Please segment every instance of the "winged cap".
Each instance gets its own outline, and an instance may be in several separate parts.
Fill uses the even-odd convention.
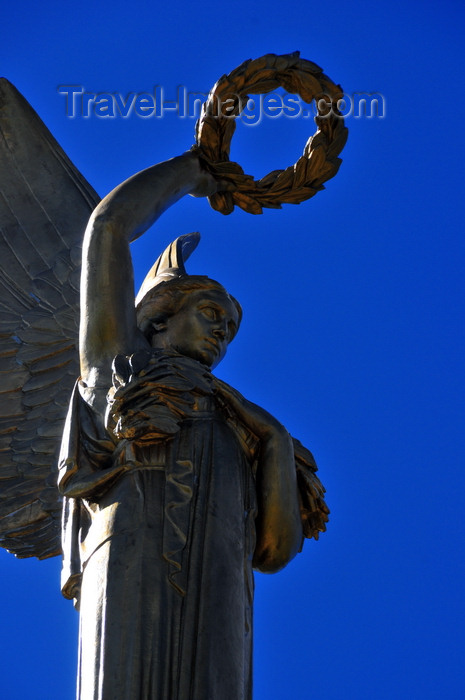
[[[136,307],[140,305],[146,295],[162,282],[181,277],[187,276],[187,274],[184,263],[190,256],[197,246],[200,240],[200,232],[192,232],[179,237],[169,245],[157,259],[144,280],[140,288],[135,301]]]

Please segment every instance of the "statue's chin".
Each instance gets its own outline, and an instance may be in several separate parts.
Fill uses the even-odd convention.
[[[217,366],[223,358],[224,355],[219,355],[209,348],[204,349],[204,348],[199,349],[195,348],[191,349],[187,349],[181,346],[172,346],[171,349],[180,354],[195,360],[206,366],[211,370]]]

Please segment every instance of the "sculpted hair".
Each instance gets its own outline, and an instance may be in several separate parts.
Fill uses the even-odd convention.
[[[194,291],[215,289],[221,292],[232,301],[238,312],[238,327],[242,319],[242,308],[237,300],[219,283],[205,276],[187,275],[160,283],[149,292],[145,296],[136,308],[137,325],[150,342],[152,336],[154,332],[153,324],[161,322],[174,315],[181,309],[188,298],[189,293]]]

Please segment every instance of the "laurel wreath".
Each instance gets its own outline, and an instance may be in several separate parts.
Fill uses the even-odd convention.
[[[299,51],[291,54],[282,55],[268,54],[260,58],[246,61],[215,84],[202,108],[201,114],[196,126],[196,150],[203,165],[225,189],[208,197],[211,207],[225,215],[233,211],[235,205],[252,214],[261,214],[263,208],[280,208],[283,203],[298,204],[311,197],[324,188],[323,184],[337,173],[341,160],[338,156],[347,141],[347,130],[337,108],[337,101],[343,97],[342,88],[332,82],[315,63],[301,58]],[[229,160],[230,143],[235,130],[235,119],[246,105],[250,94],[265,94],[277,89],[283,87],[288,93],[297,94],[309,105],[315,99],[317,110],[316,122],[318,131],[306,142],[303,154],[295,164],[283,170],[274,170],[258,181],[246,174],[238,163]]]

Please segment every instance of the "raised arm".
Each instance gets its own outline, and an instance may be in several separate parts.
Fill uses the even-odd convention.
[[[134,302],[133,269],[129,244],[147,230],[166,209],[186,194],[203,195],[213,193],[215,186],[214,181],[201,169],[197,156],[191,151],[171,160],[158,164],[136,174],[117,187],[101,201],[92,214],[84,236],[81,287],[80,358],[82,379],[88,386],[109,385],[111,361],[116,354],[123,353],[127,354],[145,345],[146,341],[137,329]]]

